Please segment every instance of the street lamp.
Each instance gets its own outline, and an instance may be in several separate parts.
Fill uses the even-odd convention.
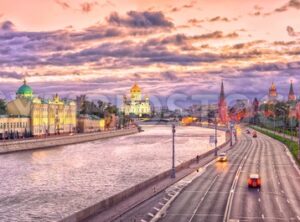
[[[218,143],[217,138],[217,117],[215,113],[215,156],[217,156],[217,141]]]
[[[176,134],[175,124],[172,124],[172,167],[171,178],[175,178],[176,176],[175,161],[175,132]]]

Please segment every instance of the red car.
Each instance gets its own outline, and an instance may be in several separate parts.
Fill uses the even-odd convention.
[[[261,179],[259,175],[257,174],[251,174],[248,179],[248,187],[251,188],[260,188],[261,186]]]
[[[257,134],[254,130],[253,134],[253,138],[257,138]]]

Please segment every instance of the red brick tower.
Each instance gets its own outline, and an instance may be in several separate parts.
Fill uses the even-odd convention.
[[[226,100],[225,98],[224,87],[223,80],[221,86],[221,91],[220,93],[218,106],[219,116],[219,121],[222,125],[223,124],[227,125],[228,123],[228,112]]]

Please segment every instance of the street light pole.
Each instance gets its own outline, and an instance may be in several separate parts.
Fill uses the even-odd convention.
[[[215,114],[215,156],[217,156],[217,118]]]
[[[299,121],[298,128],[298,135],[299,139],[298,140],[298,160],[300,160],[300,121],[298,120]]]
[[[176,132],[175,128],[175,124],[172,124],[172,167],[171,178],[175,178],[176,176],[175,161],[175,132]]]

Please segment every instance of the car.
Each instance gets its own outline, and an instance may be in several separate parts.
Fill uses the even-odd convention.
[[[253,135],[253,138],[257,138],[257,133],[254,131],[252,135]]]
[[[251,134],[250,130],[247,129],[246,132],[247,134]]]
[[[223,152],[224,153],[220,153],[218,156],[217,161],[220,162],[227,162],[228,158],[227,159],[227,154]]]
[[[248,178],[248,187],[251,188],[260,188],[261,186],[261,178],[259,174],[255,173],[254,174],[250,174]]]

